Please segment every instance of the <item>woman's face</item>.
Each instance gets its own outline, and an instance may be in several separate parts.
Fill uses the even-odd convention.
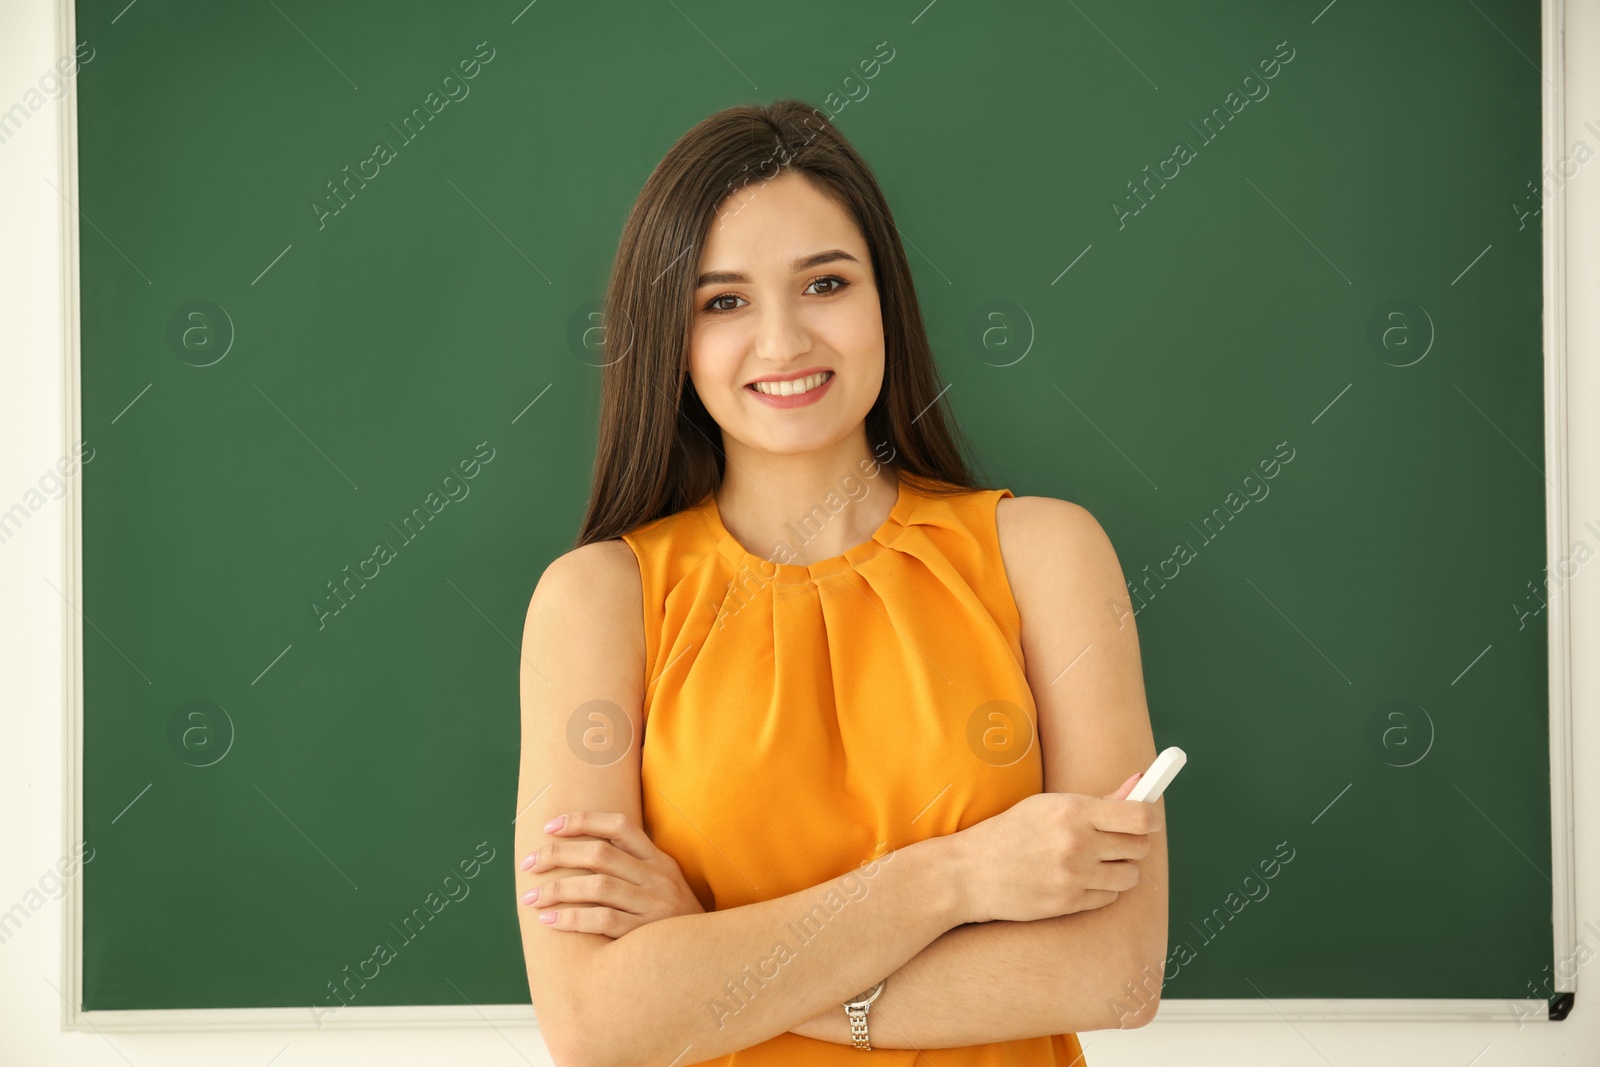
[[[698,270],[689,341],[689,374],[702,403],[722,429],[727,447],[735,441],[755,450],[788,455],[829,448],[858,431],[881,390],[884,368],[884,336],[879,300],[868,247],[847,213],[800,174],[792,171],[765,182],[752,184],[729,197],[712,223]],[[762,395],[751,386],[758,379],[789,379],[790,396]]]

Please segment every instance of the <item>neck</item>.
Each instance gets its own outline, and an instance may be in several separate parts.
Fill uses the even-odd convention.
[[[895,503],[899,486],[898,474],[867,450],[864,433],[825,454],[784,455],[728,449],[726,474],[716,493],[717,508],[727,530],[748,550],[766,559],[803,566],[844,554],[847,550],[868,540],[886,522]]]

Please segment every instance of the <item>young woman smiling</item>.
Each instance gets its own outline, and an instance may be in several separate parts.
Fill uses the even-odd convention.
[[[545,569],[529,604],[521,653],[522,750],[515,838],[519,916],[532,999],[552,1058],[561,1065],[850,1063],[867,1046],[881,1063],[909,1065],[927,1048],[942,1066],[1083,1063],[1077,1031],[1144,1025],[1157,1008],[1168,926],[1163,807],[1124,799],[1155,753],[1131,614],[1107,609],[1128,595],[1108,537],[1083,507],[976,484],[957,442],[897,231],[873,174],[827,118],[797,101],[726,109],[697,124],[672,147],[644,185],[621,236],[606,300],[606,361],[593,487],[578,546]]]

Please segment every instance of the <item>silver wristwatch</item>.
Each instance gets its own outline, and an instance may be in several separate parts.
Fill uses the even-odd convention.
[[[868,1008],[880,995],[886,983],[886,978],[872,988],[843,1003],[844,1008],[850,1020],[854,1048],[862,1050],[871,1050],[867,1020]]]

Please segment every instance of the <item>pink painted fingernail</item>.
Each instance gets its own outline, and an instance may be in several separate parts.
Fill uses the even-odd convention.
[[[540,913],[539,917],[540,921],[548,924],[552,924],[556,921],[557,913],[553,911]]]
[[[545,832],[552,833],[562,828],[564,824],[566,816],[562,815],[549,821],[544,828]]]
[[[535,865],[537,858],[537,850],[525,858],[521,865],[521,870],[529,870]]]
[[[540,893],[540,887],[536,887],[524,894],[522,898],[522,902],[529,905],[533,904],[538,900]]]

